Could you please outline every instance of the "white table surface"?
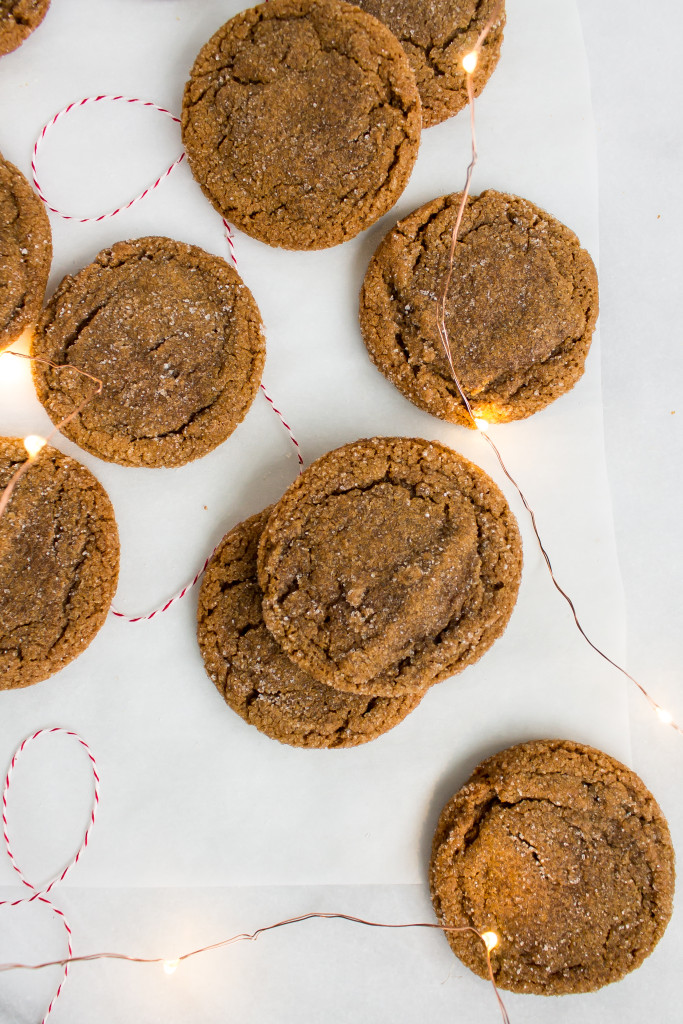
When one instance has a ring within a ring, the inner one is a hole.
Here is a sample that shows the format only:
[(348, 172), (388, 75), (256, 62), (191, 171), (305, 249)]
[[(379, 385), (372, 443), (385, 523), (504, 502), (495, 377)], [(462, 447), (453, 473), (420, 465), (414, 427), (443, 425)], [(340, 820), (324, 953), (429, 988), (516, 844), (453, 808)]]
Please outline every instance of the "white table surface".
[[(677, 45), (683, 14), (673, 0), (658, 5), (657, 27), (649, 35), (643, 25), (642, 4), (627, 0), (618, 5), (578, 0), (588, 57), (598, 144), (602, 373), (606, 452), (614, 523), (625, 596), (628, 667), (681, 722), (683, 714), (678, 588), (681, 560), (677, 502), (683, 441), (679, 398), (683, 357), (679, 349), (677, 286), (682, 269), (683, 214), (678, 201), (683, 164), (679, 112), (682, 92)], [(497, 1012), (487, 989), (453, 959), (438, 935), (351, 931), (315, 924), (313, 936), (296, 930), (201, 960), (167, 980), (158, 970), (104, 964), (75, 971), (53, 1017), (59, 1021), (189, 1020), (284, 1021), (414, 1021), (420, 1014), (432, 1020), (495, 1021)], [(379, 876), (366, 885), (307, 885), (304, 877), (272, 891), (263, 886), (232, 886), (154, 887), (153, 874), (120, 890), (106, 888), (84, 861), (84, 875), (98, 882), (79, 889), (77, 878), (58, 901), (67, 910), (82, 947), (157, 952), (174, 952), (312, 908), (340, 909), (381, 920), (429, 919), (429, 905), (423, 884), (382, 885)], [(646, 965), (620, 983), (594, 995), (550, 1000), (505, 996), (512, 1020), (572, 1022), (675, 1020), (680, 1007), (677, 993), (683, 925), (680, 903), (664, 938)], [(669, 821), (675, 846), (683, 850), (683, 814), (678, 793), (683, 763), (683, 739), (659, 724), (636, 693), (629, 695), (630, 719), (622, 740), (631, 762), (657, 797)], [(62, 935), (32, 907), (3, 918), (0, 959), (54, 955)], [(12, 1021), (38, 1020), (55, 978), (19, 975), (0, 977), (0, 1021), (5, 1006)], [(166, 792), (152, 762), (148, 767), (163, 800), (179, 801), (177, 792)], [(130, 828), (139, 830), (141, 859), (145, 852), (144, 824), (131, 809)], [(0, 716), (2, 748), (18, 743), (26, 730), (10, 737)], [(18, 715), (12, 725), (36, 727), (49, 723)], [(0, 899), (14, 892), (6, 871)], [(105, 831), (109, 864), (115, 837)], [(118, 727), (122, 722), (113, 703), (109, 710)], [(182, 830), (183, 808), (178, 807), (178, 828)], [(442, 781), (433, 799), (444, 798)]]

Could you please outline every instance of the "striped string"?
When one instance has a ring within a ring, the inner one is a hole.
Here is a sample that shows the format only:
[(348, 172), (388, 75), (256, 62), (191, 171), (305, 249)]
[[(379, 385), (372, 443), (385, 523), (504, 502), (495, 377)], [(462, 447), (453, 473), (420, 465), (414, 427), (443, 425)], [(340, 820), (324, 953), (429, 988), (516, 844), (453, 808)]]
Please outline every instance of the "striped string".
[(119, 95), (102, 95), (90, 96), (71, 103), (55, 114), (42, 128), (34, 145), (31, 166), (34, 186), (40, 198), (49, 210), (66, 220), (73, 220), (79, 223), (101, 222), (131, 208), (157, 188), (185, 158), (185, 152), (181, 153), (165, 171), (150, 185), (132, 199), (108, 212), (97, 216), (82, 217), (64, 212), (51, 204), (47, 198), (38, 179), (38, 154), (47, 134), (60, 120), (73, 111), (92, 103), (109, 102), (123, 102), (129, 104), (134, 104), (153, 109), (169, 117), (178, 124), (181, 120), (165, 108), (150, 101)]
[[(49, 729), (41, 729), (26, 738), (14, 753), (5, 777), (3, 789), (1, 814), (3, 835), (6, 851), (13, 869), (18, 875), (23, 885), (31, 891), (31, 896), (9, 901), (0, 901), (0, 907), (5, 906), (13, 907), (37, 901), (46, 906), (55, 914), (65, 930), (68, 950), (67, 961), (73, 957), (73, 934), (72, 929), (63, 911), (52, 902), (48, 895), (55, 886), (63, 881), (73, 868), (77, 865), (88, 845), (100, 799), (99, 788), (100, 781), (94, 756), (89, 746), (77, 733), (57, 727)], [(83, 838), (76, 853), (66, 866), (47, 883), (39, 888), (27, 878), (17, 861), (13, 851), (10, 835), (8, 808), (8, 798), (11, 782), (18, 762), (26, 748), (41, 737), (59, 734), (75, 739), (86, 752), (90, 762), (93, 781), (93, 799), (88, 822)], [(69, 962), (64, 962), (62, 975), (56, 990), (42, 1019), (41, 1024), (46, 1024), (61, 994), (69, 972)]]
[[(50, 211), (66, 220), (73, 220), (79, 223), (101, 222), (129, 209), (159, 187), (185, 157), (184, 152), (147, 188), (127, 202), (106, 213), (91, 217), (82, 217), (62, 211), (49, 201), (38, 179), (38, 156), (46, 135), (59, 121), (72, 112), (89, 104), (105, 102), (119, 102), (134, 104), (153, 109), (180, 124), (180, 119), (167, 109), (151, 101), (120, 95), (101, 94), (87, 97), (69, 104), (53, 116), (42, 128), (34, 145), (31, 163), (33, 182), (39, 197)], [(144, 615), (130, 615), (111, 607), (111, 614), (130, 623), (147, 621), (166, 611), (185, 596), (200, 580), (212, 556), (212, 552), (192, 580), (159, 607)], [(286, 431), (295, 450), (301, 473), (304, 463), (299, 444), (289, 424), (262, 383), (260, 390)], [(237, 262), (233, 231), (227, 220), (223, 217), (222, 221), (232, 263), (237, 269)]]

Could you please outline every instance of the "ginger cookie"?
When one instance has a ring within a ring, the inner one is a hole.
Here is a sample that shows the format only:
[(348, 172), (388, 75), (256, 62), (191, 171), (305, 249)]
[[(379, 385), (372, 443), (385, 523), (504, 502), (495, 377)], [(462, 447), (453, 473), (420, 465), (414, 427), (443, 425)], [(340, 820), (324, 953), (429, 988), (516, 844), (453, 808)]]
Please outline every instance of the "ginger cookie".
[[(464, 211), (446, 303), (446, 322), (456, 374), (476, 416), (496, 423), (524, 418), (539, 410), (570, 389), (582, 375), (598, 313), (598, 284), (593, 262), (572, 231), (530, 202), (511, 195), (490, 191), (470, 198)], [(374, 364), (413, 403), (440, 418), (472, 426), (450, 372), (437, 327), (437, 307), (447, 274), (451, 236), (462, 194), (438, 198), (410, 214), (385, 236), (370, 262), (361, 293), (360, 322), (364, 340)]]
[[(227, 262), (194, 246), (158, 236), (118, 243), (99, 253), (94, 262), (72, 277), (66, 276), (48, 303), (36, 329), (34, 353), (60, 364), (72, 363), (102, 381), (104, 389), (62, 430), (71, 440), (100, 458), (128, 466), (179, 466), (204, 455), (224, 441), (244, 417), (258, 389), (265, 358), (261, 318), (250, 291)], [(38, 396), (55, 424), (93, 393), (93, 382), (74, 372), (54, 370), (37, 362), (32, 365)]]
[[(462, 58), (472, 50), (480, 33), (495, 14), (499, 0), (406, 0), (359, 0), (358, 6), (383, 22), (400, 41), (416, 77), (422, 108), (423, 129), (438, 123), (459, 112), (468, 102), (465, 71), (462, 66)], [(498, 19), (483, 42), (473, 76), (475, 96), (480, 94), (498, 63), (503, 36), (505, 12), (503, 3)]]
[(263, 617), (266, 625), (286, 654), (319, 682), (352, 692), (391, 696), (419, 692), (477, 660), (504, 630), (515, 603), (521, 572), (521, 543), (516, 522), (501, 492), (485, 473), (441, 443), (407, 438), (376, 438), (349, 444), (318, 459), (295, 482), (275, 506), (261, 537), (257, 575), (263, 592)]
[(26, 329), (34, 326), (42, 308), (52, 257), (51, 232), (48, 216), (40, 200), (20, 171), (0, 155), (0, 352), (16, 340)]
[(39, 25), (45, 16), (50, 5), (50, 0), (0, 0), (0, 56), (7, 54), (19, 47), (25, 40)]
[(288, 659), (264, 625), (262, 613), (262, 595), (257, 578), (257, 553), (260, 536), (271, 511), (270, 507), (235, 527), (221, 542), (205, 574), (200, 593), (198, 616), (198, 639), (207, 672), (231, 708), (247, 722), (272, 738), (294, 746), (310, 748), (334, 748), (354, 746), (371, 740), (395, 726), (419, 704), (422, 694), (394, 698), (358, 695), (339, 691), (315, 681)]
[[(117, 584), (119, 556), (118, 534), (111, 504), (102, 486), (85, 467), (51, 447), (45, 447), (17, 483), (0, 520), (0, 691), (37, 683), (63, 668), (87, 647), (105, 621)], [(0, 438), (0, 494), (28, 455), (20, 439)]]
[[(500, 941), (490, 954), (496, 985), (511, 991), (552, 995), (593, 991), (620, 978), (641, 964), (661, 937), (671, 916), (674, 885), (674, 854), (668, 827), (659, 807), (640, 779), (624, 765), (596, 749), (571, 741), (549, 740), (517, 745), (484, 761), (443, 810), (434, 837), (429, 882), (436, 914), (442, 924), (495, 932)], [(485, 956), (476, 938), (465, 934), (445, 933), (456, 955), (481, 977), (488, 978)]]
[(190, 167), (206, 196), (221, 215), (252, 236), (271, 245), (291, 249), (317, 249), (338, 245), (372, 224), (393, 206), (408, 181), (418, 150), (421, 125), (420, 101), (414, 76), (404, 51), (389, 30), (374, 18), (342, 0), (271, 0), (238, 15), (219, 29), (198, 54), (183, 99), (182, 132)]

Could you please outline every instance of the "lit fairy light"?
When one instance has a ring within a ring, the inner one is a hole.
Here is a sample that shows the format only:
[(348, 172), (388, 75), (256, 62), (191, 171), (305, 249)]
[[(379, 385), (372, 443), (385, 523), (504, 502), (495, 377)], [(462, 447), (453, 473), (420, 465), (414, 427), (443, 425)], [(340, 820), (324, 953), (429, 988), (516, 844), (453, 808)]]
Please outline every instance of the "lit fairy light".
[(47, 443), (46, 439), (38, 435), (29, 435), (24, 438), (23, 443), (30, 460), (35, 459), (38, 454)]
[(465, 55), (462, 59), (462, 66), (467, 74), (471, 75), (477, 67), (478, 59), (478, 54), (476, 50), (473, 50)]
[(656, 713), (660, 720), (664, 725), (673, 725), (674, 721), (672, 714), (666, 709), (658, 705), (655, 708)]
[(493, 931), (489, 930), (481, 934), (481, 938), (485, 945), (488, 953), (489, 953), (499, 945), (499, 936)]
[(489, 428), (489, 423), (485, 418), (479, 417), (473, 417), (474, 423), (477, 429), (481, 432), (487, 432)]
[(167, 975), (171, 975), (175, 972), (179, 965), (180, 961), (179, 959), (175, 959), (171, 960), (164, 960), (162, 965), (164, 973)]

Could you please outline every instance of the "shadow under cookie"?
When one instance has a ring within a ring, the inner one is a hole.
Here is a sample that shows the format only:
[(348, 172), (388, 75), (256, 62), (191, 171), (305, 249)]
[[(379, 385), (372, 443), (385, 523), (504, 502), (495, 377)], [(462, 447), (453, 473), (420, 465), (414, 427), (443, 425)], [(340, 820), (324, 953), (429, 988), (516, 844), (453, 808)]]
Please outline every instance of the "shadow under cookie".
[(419, 704), (422, 694), (393, 698), (356, 695), (339, 691), (315, 681), (288, 659), (264, 625), (261, 608), (262, 595), (256, 578), (258, 541), (271, 509), (267, 509), (237, 526), (225, 536), (206, 571), (200, 592), (198, 615), (198, 639), (207, 672), (231, 708), (247, 722), (269, 737), (294, 746), (310, 748), (332, 748), (349, 747), (370, 741), (395, 726)]

